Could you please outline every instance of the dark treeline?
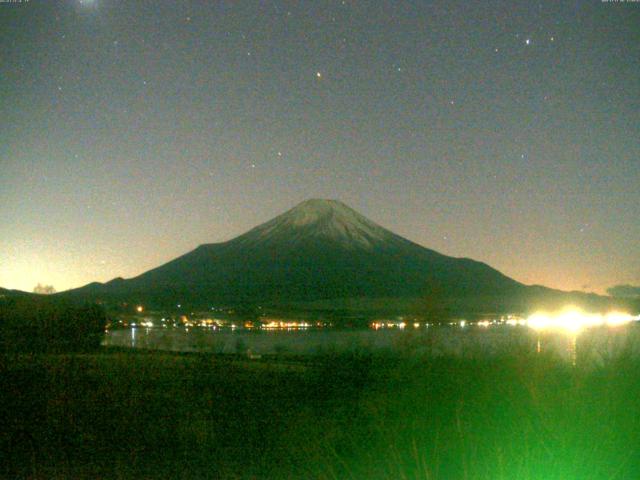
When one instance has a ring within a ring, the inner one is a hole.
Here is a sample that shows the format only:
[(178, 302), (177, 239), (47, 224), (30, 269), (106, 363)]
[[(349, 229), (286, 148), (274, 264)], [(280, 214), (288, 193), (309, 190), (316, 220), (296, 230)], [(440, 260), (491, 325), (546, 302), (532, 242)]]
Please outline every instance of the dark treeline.
[(107, 321), (106, 311), (100, 306), (93, 304), (79, 304), (48, 297), (25, 296), (21, 297), (0, 298), (0, 347), (3, 352), (57, 353), (64, 352), (86, 352), (98, 349)]

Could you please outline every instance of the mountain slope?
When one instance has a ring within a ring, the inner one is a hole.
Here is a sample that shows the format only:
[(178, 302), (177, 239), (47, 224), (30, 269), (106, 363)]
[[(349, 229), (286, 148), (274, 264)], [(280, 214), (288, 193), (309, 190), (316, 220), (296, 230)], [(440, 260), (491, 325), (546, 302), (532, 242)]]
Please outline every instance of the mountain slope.
[(203, 245), (184, 255), (132, 279), (116, 279), (104, 284), (94, 283), (64, 294), (114, 301), (133, 301), (161, 307), (183, 304), (196, 308), (220, 304), (261, 304), (277, 306), (340, 299), (421, 299), (427, 302), (447, 302), (460, 305), (485, 302), (485, 307), (520, 302), (528, 296), (550, 295), (542, 290), (525, 286), (483, 263), (468, 259), (449, 257), (409, 241), (376, 224), (339, 201), (311, 199), (227, 242)]
[(31, 297), (35, 296), (34, 294), (27, 292), (13, 289), (5, 289), (0, 287), (0, 298), (17, 297), (17, 296), (22, 297)]

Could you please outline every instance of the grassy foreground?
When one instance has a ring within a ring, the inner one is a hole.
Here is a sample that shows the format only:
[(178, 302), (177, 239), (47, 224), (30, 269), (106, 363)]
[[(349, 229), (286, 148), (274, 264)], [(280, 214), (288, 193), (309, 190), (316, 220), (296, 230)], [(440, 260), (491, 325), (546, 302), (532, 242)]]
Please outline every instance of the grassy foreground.
[(489, 359), (414, 359), (357, 353), (305, 362), (251, 361), (207, 355), (105, 351), (97, 354), (4, 356), (0, 362), (0, 406), (5, 425), (0, 431), (0, 477), (5, 478), (60, 479), (199, 478), (402, 479), (486, 479), (587, 480), (640, 478), (640, 362), (623, 355), (597, 367), (574, 367), (553, 358), (516, 353)]

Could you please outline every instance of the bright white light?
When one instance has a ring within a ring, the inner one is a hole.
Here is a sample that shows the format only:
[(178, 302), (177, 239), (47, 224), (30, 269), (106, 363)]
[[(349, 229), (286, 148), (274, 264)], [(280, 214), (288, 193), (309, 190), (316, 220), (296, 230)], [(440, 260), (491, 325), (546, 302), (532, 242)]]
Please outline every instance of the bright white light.
[(536, 330), (541, 330), (558, 329), (573, 333), (576, 333), (582, 329), (587, 328), (605, 325), (612, 327), (626, 324), (638, 318), (622, 312), (611, 312), (605, 315), (588, 313), (576, 308), (570, 307), (562, 311), (551, 314), (543, 312), (537, 312), (527, 318), (526, 323), (528, 326)]
[(582, 316), (580, 312), (571, 310), (562, 314), (556, 318), (556, 322), (558, 326), (568, 331), (572, 332), (576, 332), (580, 330), (585, 326), (587, 322), (586, 318)]
[(604, 320), (607, 326), (613, 327), (626, 324), (634, 320), (638, 320), (640, 317), (633, 317), (625, 313), (621, 312), (610, 312), (605, 316)]
[(535, 313), (528, 318), (527, 322), (530, 327), (539, 330), (543, 330), (549, 327), (552, 321), (548, 315), (541, 313)]

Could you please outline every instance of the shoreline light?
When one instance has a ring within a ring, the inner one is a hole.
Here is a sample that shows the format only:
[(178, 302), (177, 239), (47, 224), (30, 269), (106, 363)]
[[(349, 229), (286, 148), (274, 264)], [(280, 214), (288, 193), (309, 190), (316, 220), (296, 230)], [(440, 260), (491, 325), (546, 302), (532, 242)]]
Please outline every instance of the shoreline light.
[(583, 329), (600, 326), (617, 327), (640, 319), (640, 318), (623, 312), (613, 311), (606, 314), (591, 313), (587, 313), (577, 308), (569, 307), (562, 311), (554, 313), (541, 312), (537, 312), (529, 316), (526, 320), (527, 326), (536, 330), (563, 330), (568, 332), (575, 333)]

